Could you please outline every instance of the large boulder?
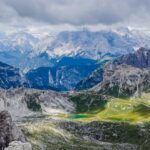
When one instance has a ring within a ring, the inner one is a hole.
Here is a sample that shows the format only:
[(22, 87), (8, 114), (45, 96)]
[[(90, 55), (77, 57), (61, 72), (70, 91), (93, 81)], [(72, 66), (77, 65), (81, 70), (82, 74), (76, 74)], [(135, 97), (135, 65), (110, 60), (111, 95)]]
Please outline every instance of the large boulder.
[(18, 141), (14, 141), (12, 142), (8, 145), (10, 146), (5, 149), (6, 150), (32, 150), (32, 147), (30, 143), (25, 143)]
[(0, 112), (0, 150), (3, 150), (4, 148), (9, 146), (9, 142), (10, 143), (13, 141), (20, 141), (24, 142), (26, 141), (24, 136), (22, 132), (20, 131), (22, 130), (19, 130), (12, 120), (11, 115), (10, 116), (9, 112), (5, 111), (1, 111), (3, 112)]

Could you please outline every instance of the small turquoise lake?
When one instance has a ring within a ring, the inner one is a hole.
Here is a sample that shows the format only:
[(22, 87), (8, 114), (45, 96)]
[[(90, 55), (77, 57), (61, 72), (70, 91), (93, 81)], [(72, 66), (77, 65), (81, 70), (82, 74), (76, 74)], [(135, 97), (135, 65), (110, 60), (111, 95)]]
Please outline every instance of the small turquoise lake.
[(91, 118), (93, 116), (87, 115), (75, 114), (76, 115), (71, 115), (66, 118), (74, 119), (78, 119), (87, 118)]

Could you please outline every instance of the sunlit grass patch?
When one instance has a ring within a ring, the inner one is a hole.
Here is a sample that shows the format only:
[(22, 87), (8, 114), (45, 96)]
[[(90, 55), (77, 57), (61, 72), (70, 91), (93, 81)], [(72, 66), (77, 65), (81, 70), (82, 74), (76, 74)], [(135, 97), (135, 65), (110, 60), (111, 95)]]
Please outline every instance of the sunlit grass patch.
[(77, 114), (69, 116), (67, 116), (67, 118), (74, 119), (81, 121), (88, 121), (105, 120), (119, 122), (149, 122), (150, 120), (150, 95), (148, 92), (146, 95), (146, 93), (140, 98), (138, 98), (134, 97), (126, 99), (120, 98), (113, 98), (107, 102), (107, 103), (103, 109), (100, 108), (101, 111), (96, 110), (96, 111), (93, 110), (89, 112), (81, 114)]

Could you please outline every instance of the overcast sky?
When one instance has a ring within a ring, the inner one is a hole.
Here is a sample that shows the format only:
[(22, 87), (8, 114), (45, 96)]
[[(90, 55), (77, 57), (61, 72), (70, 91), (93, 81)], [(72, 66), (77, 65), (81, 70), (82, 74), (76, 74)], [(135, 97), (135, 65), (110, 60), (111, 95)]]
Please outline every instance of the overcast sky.
[(0, 30), (5, 30), (18, 29), (20, 28), (33, 30), (38, 28), (42, 29), (43, 28), (55, 28), (56, 30), (60, 28), (70, 28), (75, 27), (90, 26), (94, 28), (101, 26), (107, 26), (105, 27), (114, 26), (118, 26), (116, 25), (125, 26), (142, 27), (149, 28), (150, 24), (150, 0), (0, 0)]

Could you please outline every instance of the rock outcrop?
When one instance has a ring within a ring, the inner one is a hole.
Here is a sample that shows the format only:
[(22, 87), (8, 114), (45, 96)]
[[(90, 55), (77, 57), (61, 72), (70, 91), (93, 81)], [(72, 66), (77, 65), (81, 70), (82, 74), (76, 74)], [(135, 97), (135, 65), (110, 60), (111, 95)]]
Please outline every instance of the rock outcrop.
[(20, 131), (22, 130), (19, 130), (12, 120), (11, 116), (7, 111), (3, 111), (1, 112), (0, 113), (0, 150), (2, 150), (6, 147), (8, 147), (9, 143), (11, 143), (13, 141), (20, 141), (25, 142), (25, 138), (22, 132)]
[(100, 93), (117, 97), (123, 96), (132, 96), (134, 95), (140, 97), (143, 91), (149, 91), (150, 87), (150, 70), (137, 68), (131, 66), (125, 65), (118, 65), (116, 66), (112, 64), (110, 64), (104, 72), (104, 79), (101, 83), (97, 85), (93, 88), (91, 89), (93, 90)]
[(36, 114), (34, 113), (38, 114), (42, 112), (45, 112), (51, 114), (61, 113), (59, 112), (65, 113), (74, 112), (75, 108), (73, 103), (68, 101), (68, 99), (67, 94), (63, 93), (56, 92), (52, 91), (45, 91), (29, 89), (23, 89), (19, 88), (21, 89), (2, 90), (1, 88), (0, 93), (0, 110), (8, 110), (11, 114), (12, 118), (16, 120), (16, 119), (21, 118), (25, 116), (30, 116)]
[(125, 64), (133, 66), (139, 68), (150, 68), (150, 50), (145, 48), (141, 48), (139, 49), (134, 53), (125, 55), (124, 55), (116, 60), (115, 62), (119, 64)]
[[(136, 52), (129, 54), (124, 55), (106, 64), (102, 67), (98, 69), (94, 72), (86, 79), (80, 82), (80, 84), (77, 89), (85, 89), (93, 87), (98, 90), (100, 89), (100, 85), (103, 85), (101, 84), (105, 85), (105, 87), (103, 86), (103, 91), (107, 91), (105, 90), (106, 88), (109, 89), (106, 87), (109, 83), (109, 86), (107, 87), (115, 87), (115, 89), (121, 90), (123, 86), (123, 88), (130, 87), (132, 86), (132, 92), (129, 88), (129, 93), (133, 94), (136, 90), (137, 91), (141, 89), (138, 89), (138, 85), (142, 84), (144, 87), (142, 88), (149, 88), (149, 79), (150, 59), (150, 51), (149, 49), (141, 48), (136, 51)], [(115, 93), (119, 95), (118, 92), (114, 91)], [(123, 92), (125, 91), (119, 91), (119, 93)], [(139, 82), (143, 82), (144, 83), (139, 83)], [(108, 92), (109, 91), (105, 92), (107, 94)], [(122, 85), (125, 84), (126, 86)], [(119, 88), (118, 86), (119, 84)], [(137, 88), (136, 86), (137, 84)]]
[(10, 146), (4, 149), (6, 150), (32, 150), (32, 147), (30, 143), (25, 143), (18, 141), (14, 141), (10, 143), (9, 145)]
[[(60, 124), (60, 128), (74, 135), (75, 136), (82, 137), (83, 139), (87, 139), (94, 142), (94, 141), (98, 143), (99, 142), (104, 142), (106, 145), (107, 147), (101, 150), (140, 150), (138, 149), (143, 150), (150, 149), (149, 140), (150, 142), (150, 134), (149, 129), (150, 131), (150, 125), (149, 123), (145, 123), (133, 125), (128, 123), (123, 122), (117, 123), (119, 122), (107, 122), (97, 121), (86, 123), (81, 123), (73, 122), (69, 121), (71, 122), (61, 122)], [(105, 142), (109, 143), (110, 144), (106, 144)], [(100, 148), (99, 148), (100, 150), (102, 149)]]
[(41, 118), (41, 120), (31, 121), (33, 123), (29, 123), (30, 121), (26, 123), (25, 123), (21, 126), (24, 132), (28, 139), (32, 144), (33, 148), (33, 150), (89, 150), (149, 150), (150, 148), (149, 141), (150, 143), (150, 124), (148, 123), (133, 124), (122, 122), (110, 122), (106, 121), (106, 122), (99, 121), (87, 122), (71, 121), (50, 119), (45, 121)]

